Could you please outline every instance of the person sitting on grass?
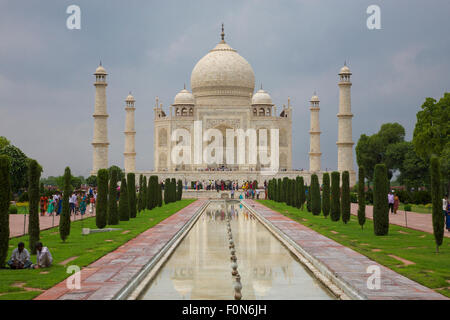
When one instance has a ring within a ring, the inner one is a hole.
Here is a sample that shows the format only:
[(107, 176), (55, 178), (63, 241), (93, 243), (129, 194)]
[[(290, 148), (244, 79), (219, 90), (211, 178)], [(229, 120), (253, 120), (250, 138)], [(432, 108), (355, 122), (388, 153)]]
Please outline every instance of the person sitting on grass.
[(36, 244), (37, 256), (37, 263), (32, 265), (31, 268), (35, 269), (44, 268), (50, 267), (53, 261), (52, 257), (48, 248), (43, 246), (41, 242), (37, 242)]
[(7, 263), (9, 265), (11, 269), (24, 269), (29, 268), (32, 264), (30, 260), (30, 255), (27, 249), (24, 248), (24, 244), (23, 242), (19, 242), (18, 246), (19, 247), (14, 249), (12, 253), (11, 258)]

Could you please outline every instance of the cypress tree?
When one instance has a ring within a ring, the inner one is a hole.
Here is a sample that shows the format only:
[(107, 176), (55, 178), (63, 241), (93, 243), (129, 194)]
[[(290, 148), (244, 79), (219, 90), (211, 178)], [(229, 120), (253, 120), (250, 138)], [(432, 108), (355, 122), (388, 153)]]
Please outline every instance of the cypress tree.
[(297, 208), (304, 210), (303, 209), (306, 197), (305, 190), (304, 180), (303, 177), (299, 177), (298, 182), (297, 180), (298, 186), (298, 201)]
[(69, 199), (71, 195), (72, 191), (71, 179), (72, 179), (71, 171), (69, 167), (65, 167), (64, 180), (62, 204), (62, 209), (60, 218), (59, 229), (60, 237), (64, 242), (70, 234), (71, 222), (71, 216), (69, 204)]
[(358, 222), (362, 229), (364, 225), (366, 220), (365, 211), (366, 204), (365, 193), (365, 183), (364, 179), (365, 175), (365, 171), (363, 166), (359, 166), (358, 178), (359, 176), (358, 185)]
[[(176, 200), (176, 180), (177, 179), (173, 178), (171, 180), (171, 202), (175, 202)], [(205, 187), (204, 185), (203, 187)]]
[(341, 203), (341, 209), (342, 221), (346, 224), (350, 219), (350, 195), (349, 176), (349, 172), (345, 170), (342, 174), (342, 182)]
[(177, 182), (177, 201), (180, 201), (182, 199), (182, 195), (183, 189), (182, 181), (180, 178)]
[(292, 207), (297, 208), (298, 196), (298, 186), (297, 179), (293, 179), (292, 182), (293, 187), (292, 196)]
[(388, 234), (389, 226), (389, 220), (388, 193), (389, 183), (388, 185), (387, 170), (385, 164), (377, 164), (374, 169), (374, 177), (373, 200), (373, 216), (374, 234), (380, 236)]
[(326, 173), (323, 173), (323, 182), (322, 201), (322, 209), (324, 217), (327, 218), (330, 213), (330, 177), (328, 172), (324, 172)]
[(282, 202), (286, 203), (287, 204), (289, 192), (289, 179), (288, 177), (284, 177), (283, 180), (283, 187)]
[(40, 238), (39, 211), (39, 182), (42, 169), (36, 160), (31, 159), (29, 162), (28, 172), (29, 182), (28, 188), (29, 204), (29, 244), (30, 250), (32, 254), (36, 254), (36, 244)]
[(163, 203), (162, 198), (162, 183), (158, 183), (158, 188), (157, 192), (158, 198), (158, 207), (161, 207)]
[(1, 155), (0, 158), (0, 268), (4, 267), (8, 252), (9, 246), (9, 238), (10, 234), (9, 225), (9, 209), (11, 197), (11, 187), (10, 172), (11, 162), (10, 157), (5, 155)]
[(108, 189), (109, 171), (106, 169), (100, 169), (97, 174), (98, 180), (98, 190), (96, 204), (96, 224), (97, 228), (102, 229), (107, 225), (108, 219)]
[(143, 175), (141, 174), (139, 177), (139, 192), (137, 196), (137, 212), (140, 212), (142, 209), (141, 203), (142, 204), (141, 200), (143, 179)]
[(340, 173), (336, 171), (334, 171), (331, 175), (331, 207), (330, 216), (332, 221), (339, 221), (340, 217)]
[(291, 205), (291, 199), (290, 195), (291, 191), (291, 180), (289, 179), (287, 179), (285, 183), (286, 189), (285, 199), (285, 203), (289, 206)]
[(119, 223), (119, 216), (117, 204), (117, 187), (118, 173), (117, 169), (113, 168), (110, 172), (109, 190), (108, 201), (108, 214), (107, 212), (108, 220), (108, 224), (111, 225), (118, 225)]
[(150, 176), (148, 180), (147, 188), (146, 191), (145, 208), (149, 210), (153, 209), (152, 208), (152, 199), (151, 199), (153, 191), (152, 193), (152, 176)]
[(130, 207), (129, 202), (127, 182), (124, 176), (121, 181), (120, 191), (119, 204), (119, 213), (120, 221), (129, 221), (130, 219)]
[(282, 191), (283, 193), (282, 186), (282, 181), (280, 177), (277, 181), (277, 191), (276, 200), (277, 202), (281, 202), (282, 200)]
[(310, 187), (311, 193), (311, 210), (314, 216), (315, 215), (320, 215), (321, 211), (320, 187), (318, 177), (315, 173), (311, 177), (311, 189)]
[(134, 173), (128, 173), (127, 176), (127, 188), (129, 207), (130, 218), (136, 218), (137, 209), (136, 204), (136, 189), (135, 180), (136, 178)]
[(313, 211), (312, 210), (311, 205), (311, 186), (305, 186), (305, 189), (307, 193), (306, 194), (306, 201), (307, 205), (306, 205), (308, 213), (309, 212)]
[(170, 179), (168, 178), (165, 179), (164, 190), (164, 203), (166, 204), (170, 203), (170, 198), (169, 194), (170, 190)]
[(159, 185), (158, 180), (158, 176), (154, 175), (156, 176), (153, 176), (153, 193), (152, 198), (153, 208), (157, 207), (158, 205), (158, 187)]
[(444, 215), (441, 208), (442, 203), (441, 186), (440, 188), (441, 178), (441, 173), (439, 159), (436, 157), (432, 157), (430, 161), (431, 192), (432, 204), (432, 214), (433, 230), (436, 246), (436, 252), (439, 253), (439, 246), (441, 246), (443, 242), (444, 228)]
[(145, 175), (143, 178), (142, 190), (139, 192), (143, 194), (140, 194), (141, 207), (141, 211), (146, 209), (146, 205), (147, 189), (147, 179)]

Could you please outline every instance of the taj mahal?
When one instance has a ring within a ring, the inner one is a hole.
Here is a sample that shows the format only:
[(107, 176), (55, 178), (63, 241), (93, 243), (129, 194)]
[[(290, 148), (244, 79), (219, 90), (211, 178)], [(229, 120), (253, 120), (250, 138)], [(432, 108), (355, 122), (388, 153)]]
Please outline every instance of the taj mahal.
[[(310, 183), (310, 175), (316, 173), (321, 181), (322, 176), (320, 138), (321, 133), (319, 120), (320, 104), (319, 97), (315, 93), (309, 101), (310, 123), (309, 170), (292, 170), (292, 149), (298, 147), (292, 144), (292, 129), (293, 121), (291, 100), (287, 97), (287, 103), (277, 108), (268, 92), (261, 87), (255, 91), (255, 77), (251, 64), (225, 41), (225, 33), (222, 25), (221, 41), (196, 63), (191, 74), (190, 82), (191, 92), (185, 87), (176, 94), (172, 105), (165, 111), (157, 96), (154, 108), (154, 170), (136, 171), (135, 129), (135, 100), (131, 93), (125, 98), (125, 131), (124, 168), (126, 173), (131, 172), (147, 176), (158, 175), (159, 179), (172, 178), (180, 179), (189, 185), (190, 181), (207, 180), (257, 181), (261, 184), (272, 178), (278, 178), (303, 176), (306, 183)], [(351, 97), (351, 71), (345, 64), (339, 72), (338, 84), (340, 93), (339, 97), (337, 147), (338, 157), (337, 172), (349, 171), (351, 185), (355, 184), (356, 179), (353, 164), (353, 155)], [(107, 73), (101, 63), (94, 73), (96, 93), (95, 100), (92, 174), (96, 174), (100, 168), (108, 168), (108, 117), (106, 101)], [(263, 161), (260, 151), (263, 147), (272, 162)], [(212, 161), (207, 161), (203, 153), (208, 153)], [(230, 132), (240, 133), (230, 137)], [(205, 130), (214, 134), (204, 134)], [(183, 159), (176, 162), (174, 158)], [(199, 131), (204, 135), (197, 135)], [(275, 169), (271, 166), (276, 163)]]

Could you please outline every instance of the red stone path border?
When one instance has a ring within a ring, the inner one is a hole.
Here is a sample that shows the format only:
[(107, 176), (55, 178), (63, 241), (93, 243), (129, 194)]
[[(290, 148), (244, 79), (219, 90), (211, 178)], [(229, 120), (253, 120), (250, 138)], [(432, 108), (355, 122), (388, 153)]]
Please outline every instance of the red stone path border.
[[(10, 234), (10, 238), (15, 237), (21, 236), (28, 233), (29, 214), (26, 215), (26, 221), (25, 218), (25, 214), (11, 214), (9, 216)], [(55, 215), (53, 220), (53, 216), (41, 216), (40, 214), (39, 219), (40, 229), (43, 230), (58, 226), (60, 217)], [(91, 214), (89, 213), (89, 209), (87, 209), (86, 214), (82, 217), (85, 219), (95, 216), (95, 211)], [(81, 215), (79, 214), (75, 216), (71, 214), (71, 221), (77, 221), (81, 220)], [(25, 221), (25, 234), (24, 231), (24, 219)]]
[(68, 290), (65, 280), (35, 298), (35, 300), (64, 300), (68, 299), (75, 300), (110, 300), (135, 276), (136, 276), (149, 260), (153, 258), (164, 246), (189, 220), (205, 202), (205, 200), (197, 200), (148, 230), (121, 246), (116, 250), (104, 256), (95, 262), (81, 270), (81, 289)]
[[(407, 226), (406, 224), (405, 215), (405, 211), (398, 210), (396, 214), (389, 213), (389, 220), (390, 224), (392, 224), (417, 230), (426, 232), (433, 233), (432, 218), (432, 214), (424, 214), (413, 212), (407, 212)], [(366, 218), (373, 219), (373, 206), (366, 206)], [(351, 214), (357, 215), (358, 207), (358, 203), (351, 203)], [(450, 232), (445, 229), (444, 234), (445, 237), (450, 237)]]
[[(336, 242), (281, 214), (272, 210), (261, 204), (252, 200), (244, 200), (246, 204), (252, 208), (276, 227), (317, 260), (339, 278), (356, 290), (360, 295), (368, 299), (381, 300), (385, 300), (389, 299), (414, 300), (418, 299), (423, 300), (448, 299), (448, 298), (401, 275), (355, 251)], [(381, 271), (381, 289), (377, 290), (370, 290), (367, 286), (367, 280), (371, 274), (366, 272), (369, 266), (378, 266)]]

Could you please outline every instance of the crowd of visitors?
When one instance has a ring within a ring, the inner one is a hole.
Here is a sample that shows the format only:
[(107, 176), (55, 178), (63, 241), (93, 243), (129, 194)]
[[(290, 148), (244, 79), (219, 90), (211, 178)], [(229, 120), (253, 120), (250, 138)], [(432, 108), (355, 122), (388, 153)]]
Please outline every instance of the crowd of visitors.
[[(92, 187), (87, 191), (80, 191), (74, 192), (70, 195), (69, 200), (69, 204), (70, 214), (79, 215), (77, 214), (84, 215), (89, 207), (89, 213), (92, 213), (95, 206), (97, 195), (96, 191)], [(40, 211), (42, 217), (46, 215), (51, 216), (55, 214), (57, 216), (61, 214), (62, 206), (62, 193), (57, 192), (53, 195), (48, 197), (43, 195), (40, 199)]]

